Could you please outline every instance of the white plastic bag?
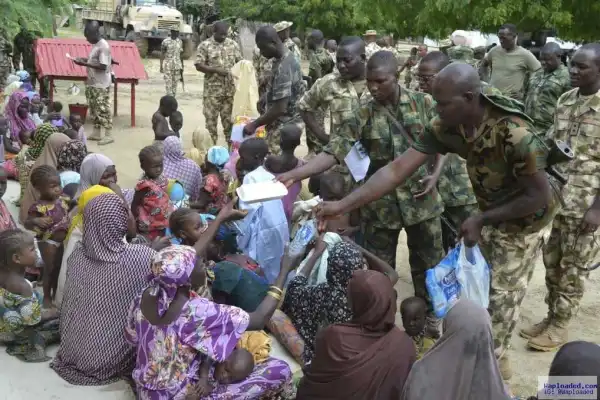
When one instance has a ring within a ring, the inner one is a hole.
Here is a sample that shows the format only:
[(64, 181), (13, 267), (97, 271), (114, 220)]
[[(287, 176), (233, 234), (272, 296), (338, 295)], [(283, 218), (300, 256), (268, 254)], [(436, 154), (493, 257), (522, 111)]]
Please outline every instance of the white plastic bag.
[(461, 298), (466, 298), (474, 302), (484, 308), (488, 308), (489, 302), (490, 274), (489, 266), (484, 258), (478, 245), (471, 247), (467, 247), (461, 242), (458, 247), (460, 247), (460, 251), (458, 260), (457, 277), (460, 287), (460, 294)]

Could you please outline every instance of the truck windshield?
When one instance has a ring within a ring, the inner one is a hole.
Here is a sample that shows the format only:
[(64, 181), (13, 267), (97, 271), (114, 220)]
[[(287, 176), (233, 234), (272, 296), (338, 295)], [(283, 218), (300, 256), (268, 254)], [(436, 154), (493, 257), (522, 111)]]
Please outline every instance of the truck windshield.
[(168, 4), (168, 1), (164, 0), (163, 1), (159, 0), (135, 0), (136, 7), (137, 6), (142, 6), (160, 4)]

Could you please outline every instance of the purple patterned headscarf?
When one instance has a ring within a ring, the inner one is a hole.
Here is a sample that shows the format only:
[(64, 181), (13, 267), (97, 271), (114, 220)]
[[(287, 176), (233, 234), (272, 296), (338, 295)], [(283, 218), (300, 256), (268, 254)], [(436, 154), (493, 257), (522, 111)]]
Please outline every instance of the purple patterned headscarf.
[(19, 138), (20, 132), (24, 130), (28, 131), (32, 131), (36, 129), (35, 123), (29, 114), (25, 119), (18, 116), (18, 109), (23, 99), (28, 98), (27, 93), (21, 90), (18, 90), (10, 95), (8, 103), (5, 109), (5, 118), (9, 121), (12, 140), (20, 143)]
[(161, 316), (166, 312), (170, 304), (175, 298), (179, 287), (191, 286), (191, 276), (196, 264), (196, 251), (192, 246), (178, 245), (173, 245), (162, 250), (155, 255), (152, 262), (150, 280), (151, 295), (158, 297), (158, 314)]

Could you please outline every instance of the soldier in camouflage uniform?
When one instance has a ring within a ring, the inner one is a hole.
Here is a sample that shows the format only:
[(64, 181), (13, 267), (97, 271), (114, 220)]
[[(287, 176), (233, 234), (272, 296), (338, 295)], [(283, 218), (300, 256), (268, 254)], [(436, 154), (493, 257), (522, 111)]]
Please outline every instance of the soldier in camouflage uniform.
[[(265, 58), (260, 52), (259, 48), (256, 46), (253, 55), (253, 65), (255, 69), (256, 77), (258, 85), (259, 98), (263, 97), (266, 90), (267, 85), (270, 78), (270, 75), (272, 60)], [(260, 109), (259, 112), (263, 112)]]
[[(324, 43), (323, 33), (318, 30), (313, 30), (307, 39), (307, 44), (312, 53), (309, 66), (309, 76), (314, 84), (320, 79), (333, 71), (334, 63), (329, 54), (323, 47)], [(323, 107), (314, 112), (315, 121), (319, 126), (319, 131), (314, 132), (307, 123), (306, 136), (307, 145), (309, 150), (309, 155), (313, 156), (321, 152), (323, 147), (328, 141), (328, 137), (324, 133), (324, 127), (325, 115), (328, 109)]]
[(541, 245), (543, 228), (548, 225), (556, 213), (558, 202), (552, 191), (545, 169), (547, 165), (547, 152), (528, 117), (519, 111), (520, 104), (507, 97), (482, 95), (478, 72), (471, 66), (461, 63), (452, 63), (437, 74), (433, 84), (433, 92), (439, 116), (430, 122), (430, 129), (424, 130), (411, 149), (373, 175), (369, 181), (339, 202), (325, 202), (319, 205), (317, 215), (322, 218), (345, 213), (381, 198), (387, 198), (386, 194), (402, 186), (432, 155), (453, 152), (467, 160), (467, 169), (481, 212), (467, 219), (460, 228), (466, 245), (471, 246), (479, 242), (486, 259), (491, 267), (491, 279), (489, 303), (496, 357), (500, 359), (500, 369), (504, 379), (510, 379), (511, 373), (506, 351), (518, 319), (519, 309), (534, 269), (534, 259)]
[(372, 55), (381, 50), (383, 50), (376, 44), (377, 38), (377, 31), (373, 30), (367, 30), (364, 35), (364, 39), (366, 44), (365, 52), (367, 61), (369, 60)]
[(179, 30), (171, 29), (171, 37), (164, 39), (161, 45), (160, 72), (164, 74), (164, 77), (166, 89), (166, 94), (171, 96), (176, 97), (177, 87), (178, 83), (181, 79), (181, 73), (183, 69), (183, 60), (182, 56), (183, 50), (183, 44), (179, 36)]
[(206, 122), (206, 127), (215, 145), (218, 140), (217, 122), (220, 116), (226, 141), (230, 142), (232, 123), (232, 111), (235, 86), (231, 72), (231, 68), (242, 59), (241, 50), (236, 42), (226, 37), (229, 29), (228, 23), (222, 21), (215, 23), (213, 37), (203, 42), (198, 46), (195, 66), (197, 70), (204, 73), (203, 110)]
[(280, 38), (283, 43), (286, 47), (294, 56), (299, 64), (301, 63), (301, 52), (299, 46), (298, 47), (290, 37), (291, 29), (294, 23), (287, 21), (281, 21), (274, 25), (274, 27)]
[(277, 155), (281, 153), (280, 143), (281, 129), (284, 125), (296, 124), (301, 131), (305, 128), (297, 108), (297, 104), (306, 89), (299, 63), (296, 58), (283, 43), (274, 28), (270, 26), (263, 26), (256, 33), (256, 43), (264, 57), (273, 59), (270, 79), (264, 96), (265, 112), (254, 121), (244, 126), (244, 135), (252, 135), (259, 126), (266, 126), (266, 139), (271, 153)]
[(30, 74), (31, 84), (35, 88), (37, 80), (37, 75), (35, 65), (35, 56), (33, 48), (34, 42), (36, 39), (42, 36), (39, 32), (35, 32), (28, 29), (27, 28), (24, 23), (21, 23), (21, 29), (14, 38), (13, 51), (13, 66), (16, 71), (20, 70), (20, 64), (22, 60), (23, 70), (27, 71)]
[(459, 61), (470, 65), (476, 67), (477, 64), (474, 58), (474, 52), (472, 48), (468, 46), (460, 45), (456, 45), (451, 47), (447, 49), (447, 54), (451, 62), (455, 62)]
[(598, 90), (600, 83), (600, 44), (595, 43), (582, 46), (574, 55), (571, 61), (571, 83), (575, 88), (565, 93), (559, 98), (554, 119), (554, 123), (548, 133), (549, 137), (568, 143), (574, 152), (575, 159), (569, 163), (557, 165), (556, 169), (569, 180), (562, 190), (564, 206), (558, 213), (553, 222), (550, 237), (546, 242), (543, 251), (543, 259), (546, 270), (546, 284), (548, 292), (545, 300), (549, 308), (548, 315), (542, 322), (522, 330), (520, 335), (528, 339), (528, 345), (536, 350), (550, 351), (558, 348), (567, 341), (567, 327), (573, 316), (577, 314), (584, 291), (584, 283), (589, 274), (587, 267), (597, 261), (599, 247), (597, 229), (600, 224), (600, 96)]
[(540, 56), (540, 60), (542, 68), (532, 73), (525, 85), (525, 113), (533, 119), (535, 126), (540, 134), (545, 135), (554, 122), (554, 113), (558, 98), (564, 93), (571, 89), (571, 84), (568, 69), (561, 63), (561, 50), (559, 45), (555, 43), (548, 43), (541, 49)]
[(6, 84), (6, 79), (11, 71), (11, 65), (12, 65), (10, 57), (12, 53), (12, 45), (6, 37), (6, 32), (0, 28), (0, 88), (3, 90)]
[[(447, 221), (441, 222), (445, 249), (453, 247), (456, 238), (452, 230), (458, 231), (465, 220), (478, 212), (477, 200), (473, 191), (467, 170), (466, 161), (462, 159), (456, 154), (448, 154), (442, 169), (435, 172), (430, 179), (437, 180), (437, 188), (444, 203), (444, 215)], [(450, 63), (449, 57), (441, 51), (435, 51), (427, 54), (419, 63), (417, 77), (419, 84), (420, 91), (432, 95), (432, 79), (445, 67)], [(453, 225), (448, 226), (447, 222)]]
[[(368, 99), (370, 95), (366, 87), (365, 72), (365, 43), (360, 37), (348, 37), (343, 39), (337, 50), (340, 69), (318, 80), (302, 98), (297, 106), (307, 126), (313, 126), (323, 129), (320, 136), (327, 136), (323, 127), (318, 125), (315, 120), (315, 114), (322, 109), (329, 109), (331, 114), (329, 142), (339, 132), (343, 121), (351, 118), (354, 111), (359, 108), (360, 104)], [(345, 189), (347, 193), (352, 189), (354, 182), (345, 163), (342, 160), (339, 164), (333, 155), (322, 152), (302, 167), (297, 168), (280, 176), (282, 181), (289, 185), (325, 171), (331, 168), (345, 177)]]

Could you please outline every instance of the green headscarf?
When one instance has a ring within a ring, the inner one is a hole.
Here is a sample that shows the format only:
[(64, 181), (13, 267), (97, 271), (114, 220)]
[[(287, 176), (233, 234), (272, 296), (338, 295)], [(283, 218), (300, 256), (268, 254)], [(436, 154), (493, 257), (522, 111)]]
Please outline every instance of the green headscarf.
[(44, 123), (37, 128), (34, 133), (32, 145), (30, 147), (27, 151), (26, 155), (31, 161), (36, 160), (41, 154), (48, 138), (53, 134), (58, 132), (55, 127), (48, 123)]

